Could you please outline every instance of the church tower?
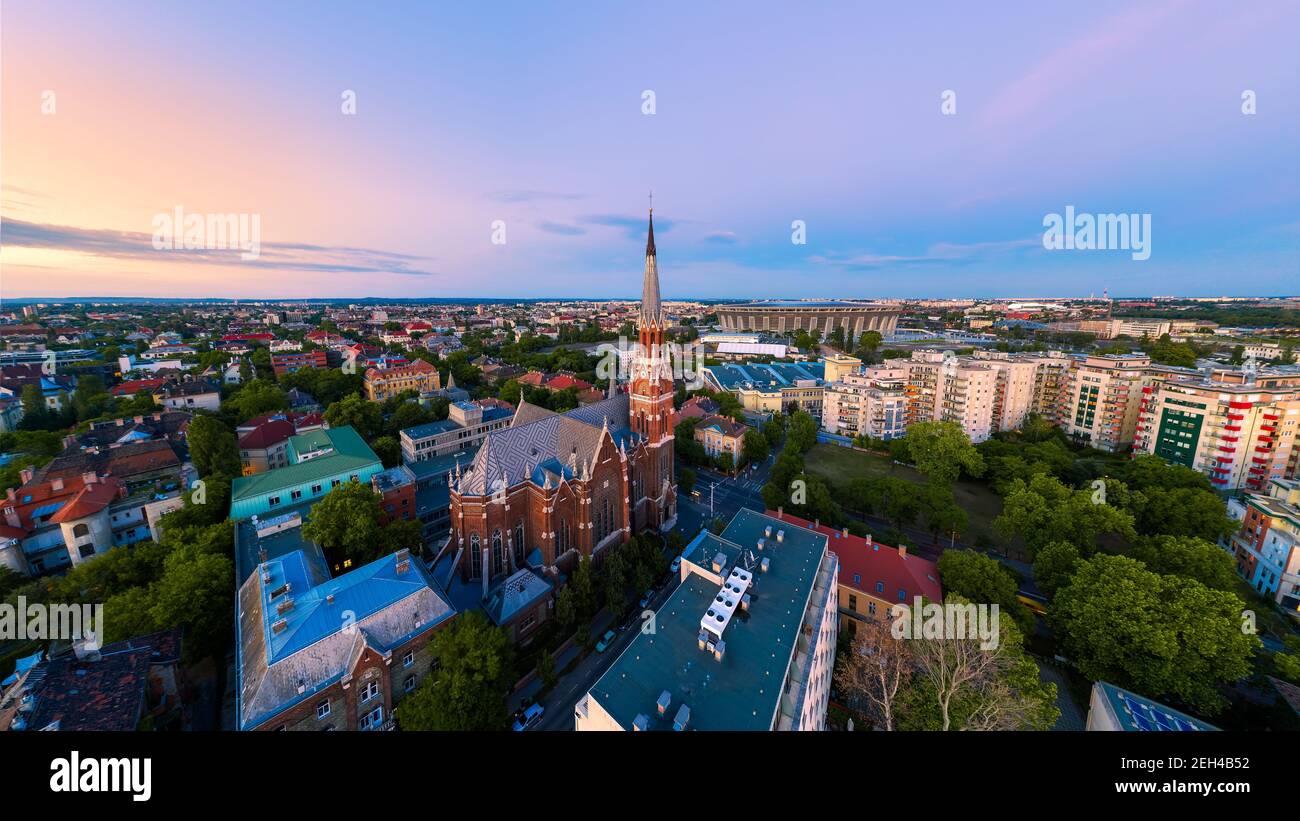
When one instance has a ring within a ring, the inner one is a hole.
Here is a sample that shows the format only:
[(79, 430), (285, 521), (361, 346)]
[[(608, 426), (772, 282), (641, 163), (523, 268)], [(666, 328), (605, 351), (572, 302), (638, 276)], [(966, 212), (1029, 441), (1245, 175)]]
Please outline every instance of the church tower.
[(654, 448), (672, 437), (673, 393), (672, 373), (665, 337), (667, 323), (660, 304), (660, 292), (653, 227), (653, 210), (650, 215), (643, 281), (643, 294), (638, 320), (638, 343), (631, 372), (630, 399), (630, 421), (633, 430), (644, 437)]
[[(638, 322), (638, 344), (632, 364), (629, 403), (629, 422), (632, 430), (643, 438), (647, 446), (637, 468), (641, 480), (642, 495), (655, 503), (642, 510), (644, 518), (638, 516), (638, 521), (659, 528), (671, 527), (676, 512), (672, 423), (674, 414), (672, 369), (666, 342), (667, 321), (662, 309), (653, 228), (653, 212), (651, 208), (643, 281), (643, 293)], [(640, 500), (634, 500), (638, 508)]]

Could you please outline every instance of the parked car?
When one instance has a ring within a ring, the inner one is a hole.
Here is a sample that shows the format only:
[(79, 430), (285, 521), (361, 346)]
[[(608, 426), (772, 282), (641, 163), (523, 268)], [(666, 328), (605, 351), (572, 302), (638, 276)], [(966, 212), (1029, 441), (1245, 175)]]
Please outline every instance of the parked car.
[(647, 608), (653, 596), (653, 590), (647, 590), (639, 603), (639, 605), (642, 609)]
[(677, 574), (680, 570), (682, 559), (680, 555), (673, 559), (670, 568), (670, 573)]
[(596, 651), (599, 653), (603, 653), (611, 646), (616, 635), (615, 631), (609, 629), (603, 636), (596, 646)]
[(522, 714), (517, 716), (512, 727), (514, 731), (524, 731), (529, 729), (539, 723), (544, 712), (544, 707), (538, 703), (534, 703), (525, 709)]

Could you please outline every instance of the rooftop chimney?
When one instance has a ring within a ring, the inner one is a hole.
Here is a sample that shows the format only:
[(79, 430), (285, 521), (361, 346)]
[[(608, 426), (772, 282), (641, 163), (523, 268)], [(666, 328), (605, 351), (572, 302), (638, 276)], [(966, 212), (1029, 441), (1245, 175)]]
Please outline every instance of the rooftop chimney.
[(907, 555), (907, 546), (900, 544), (898, 547), (898, 553), (900, 557), (905, 559)]
[(98, 480), (98, 475), (93, 471), (88, 471), (82, 474), (82, 480), (84, 484), (89, 485), (95, 484)]
[(64, 489), (64, 482), (62, 478), (56, 478), (51, 481), (51, 489), (56, 492)]
[(409, 549), (403, 548), (396, 553), (395, 558), (395, 572), (399, 575), (403, 574), (410, 569), (410, 554)]
[(658, 712), (661, 717), (666, 715), (671, 702), (671, 693), (667, 690), (663, 690), (657, 701), (657, 706)]

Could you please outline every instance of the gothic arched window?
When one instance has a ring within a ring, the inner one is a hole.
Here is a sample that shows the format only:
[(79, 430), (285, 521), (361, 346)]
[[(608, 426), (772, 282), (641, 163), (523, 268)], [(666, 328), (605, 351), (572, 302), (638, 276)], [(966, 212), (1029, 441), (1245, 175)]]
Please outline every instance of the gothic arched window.
[(500, 574), (503, 569), (503, 557), (501, 533), (499, 529), (494, 531), (492, 538), (492, 573), (494, 576)]
[(523, 565), (525, 555), (524, 530), (521, 522), (516, 525), (514, 536), (514, 557), (517, 566)]
[(478, 533), (471, 534), (470, 545), (472, 568), (471, 578), (476, 578), (480, 577), (482, 573), (482, 555), (480, 549), (480, 538)]

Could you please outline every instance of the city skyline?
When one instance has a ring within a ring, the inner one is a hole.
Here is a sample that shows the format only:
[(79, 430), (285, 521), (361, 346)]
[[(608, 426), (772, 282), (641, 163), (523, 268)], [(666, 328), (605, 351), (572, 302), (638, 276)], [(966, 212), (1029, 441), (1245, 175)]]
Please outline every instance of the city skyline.
[[(210, 10), (68, 4), (67, 14), (48, 15), (49, 4), (4, 4), (0, 299), (69, 297), (627, 299), (626, 276), (639, 268), (639, 235), (653, 189), (662, 242), (665, 298), (752, 299), (816, 295), (863, 299), (1170, 294), (1189, 297), (1282, 295), (1300, 275), (1300, 86), (1286, 45), (1300, 29), (1300, 10), (1276, 2), (1228, 10), (1197, 3), (1109, 4), (1073, 23), (1007, 6), (985, 12), (807, 11), (800, 26), (737, 18), (728, 9), (567, 7), (563, 12), (512, 6), (488, 20), (467, 12), (406, 6), (355, 20), (343, 7)], [(1043, 219), (1072, 207), (1089, 213), (1149, 214), (1151, 255), (1142, 261), (1121, 250), (1046, 251)], [(246, 261), (236, 251), (155, 251), (154, 219), (179, 207), (190, 213), (257, 215), (261, 228), (260, 256)], [(229, 14), (246, 22), (238, 49), (217, 34)], [(791, 242), (795, 220), (803, 223), (806, 245)], [(1258, 108), (1243, 113), (1246, 90)], [(941, 111), (950, 90), (955, 114)], [(507, 241), (492, 243), (499, 221)]]

